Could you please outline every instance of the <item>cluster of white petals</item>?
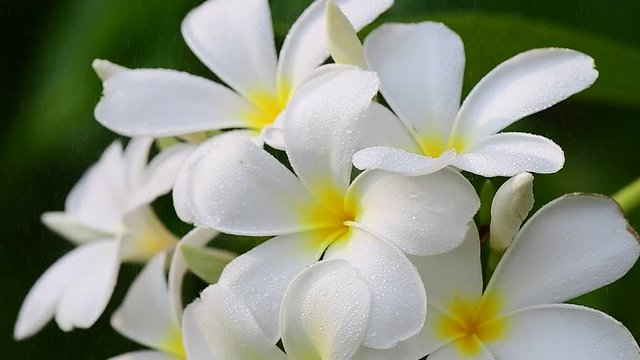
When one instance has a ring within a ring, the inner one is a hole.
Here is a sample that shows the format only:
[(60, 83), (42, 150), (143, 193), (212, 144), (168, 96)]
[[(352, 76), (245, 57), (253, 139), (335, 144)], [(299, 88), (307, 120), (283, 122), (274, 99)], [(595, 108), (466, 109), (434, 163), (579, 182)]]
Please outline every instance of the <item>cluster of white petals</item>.
[[(625, 327), (601, 311), (563, 303), (622, 278), (640, 256), (640, 241), (615, 202), (601, 195), (567, 194), (547, 204), (526, 220), (533, 207), (533, 173), (556, 173), (564, 164), (564, 151), (552, 141), (537, 135), (501, 131), (518, 120), (545, 109), (589, 87), (598, 77), (593, 58), (574, 50), (551, 48), (530, 50), (503, 62), (485, 76), (461, 103), (465, 59), (462, 39), (442, 23), (382, 24), (361, 43), (357, 33), (392, 5), (392, 0), (316, 0), (296, 19), (277, 56), (268, 0), (208, 0), (186, 15), (181, 32), (190, 49), (225, 85), (180, 71), (164, 69), (131, 69), (99, 59), (92, 65), (105, 86), (94, 116), (104, 127), (131, 138), (125, 150), (116, 140), (68, 194), (64, 212), (48, 212), (41, 217), (47, 227), (78, 246), (51, 266), (33, 286), (20, 310), (13, 337), (20, 340), (34, 334), (53, 318), (63, 331), (93, 326), (103, 312), (114, 289), (121, 262), (146, 263), (110, 320), (118, 333), (149, 348), (116, 356), (116, 360), (282, 360), (417, 359), (444, 360), (566, 360), (640, 360), (639, 346)], [(170, 191), (177, 217), (194, 228), (178, 240), (156, 216), (150, 204)], [(268, 238), (240, 256), (206, 245), (220, 233), (237, 236)], [(511, 176), (496, 193), (491, 204), (483, 204), (463, 171), (486, 177)], [(183, 305), (183, 278), (190, 271), (211, 283), (188, 306)], [(500, 259), (487, 286), (483, 286), (482, 238), (488, 239), (487, 249)], [(479, 230), (473, 218), (480, 206), (490, 207), (491, 221)], [(154, 139), (170, 137), (172, 143), (148, 160)], [(331, 54), (334, 64), (323, 64)]]
[(54, 317), (60, 328), (68, 332), (76, 327), (85, 328), (92, 326), (104, 310), (114, 289), (120, 264), (124, 261), (144, 262), (159, 252), (174, 246), (177, 240), (158, 219), (149, 205), (155, 198), (170, 191), (177, 173), (186, 155), (190, 154), (190, 146), (178, 145), (159, 154), (148, 164), (147, 160), (153, 139), (147, 138), (132, 139), (124, 152), (120, 143), (116, 141), (105, 150), (99, 161), (88, 170), (67, 196), (64, 212), (49, 212), (42, 215), (43, 223), (78, 247), (62, 257), (42, 275), (28, 294), (20, 311), (13, 335), (19, 340), (32, 335)]

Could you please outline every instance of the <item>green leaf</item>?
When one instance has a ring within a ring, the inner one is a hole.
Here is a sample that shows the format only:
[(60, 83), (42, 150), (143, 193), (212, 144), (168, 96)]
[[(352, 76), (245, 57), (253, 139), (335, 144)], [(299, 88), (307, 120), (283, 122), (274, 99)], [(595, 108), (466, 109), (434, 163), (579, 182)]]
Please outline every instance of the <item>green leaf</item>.
[(229, 251), (211, 248), (202, 248), (190, 245), (184, 244), (180, 246), (181, 253), (187, 264), (187, 265), (192, 272), (207, 283), (212, 284), (217, 282), (225, 266), (237, 256), (236, 254)]
[(460, 35), (465, 45), (466, 60), (465, 89), (467, 91), (495, 66), (520, 52), (535, 48), (548, 47), (560, 47), (571, 48), (585, 53), (593, 57), (600, 75), (594, 86), (575, 96), (579, 99), (626, 106), (640, 106), (640, 71), (636, 70), (640, 62), (640, 49), (599, 35), (573, 29), (546, 21), (536, 20), (515, 15), (498, 13), (457, 12), (415, 14), (407, 16), (387, 16), (379, 21), (414, 22), (429, 20), (442, 22)]

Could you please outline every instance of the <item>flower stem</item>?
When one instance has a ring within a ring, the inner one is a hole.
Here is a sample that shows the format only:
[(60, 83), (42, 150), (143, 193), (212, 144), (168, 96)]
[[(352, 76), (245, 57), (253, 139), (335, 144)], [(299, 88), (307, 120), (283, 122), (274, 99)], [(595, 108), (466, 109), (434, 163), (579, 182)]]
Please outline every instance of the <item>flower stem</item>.
[(612, 197), (616, 201), (619, 203), (625, 213), (628, 214), (635, 210), (640, 204), (640, 177), (628, 185), (616, 192)]
[(487, 266), (489, 274), (489, 275), (493, 274), (504, 252), (496, 251), (492, 249), (491, 248), (487, 261)]

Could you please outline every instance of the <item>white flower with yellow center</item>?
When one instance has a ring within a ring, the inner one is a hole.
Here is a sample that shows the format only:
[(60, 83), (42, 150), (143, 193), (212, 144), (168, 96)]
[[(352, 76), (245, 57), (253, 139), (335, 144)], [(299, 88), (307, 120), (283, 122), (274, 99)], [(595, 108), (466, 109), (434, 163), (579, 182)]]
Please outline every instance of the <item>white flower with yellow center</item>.
[[(270, 145), (280, 149), (284, 147), (280, 123), (275, 123), (297, 89), (328, 56), (324, 10), (324, 0), (318, 0), (309, 6), (293, 25), (284, 42), (278, 59), (276, 53), (268, 0), (209, 0), (190, 12), (183, 21), (182, 32), (184, 39), (195, 55), (231, 89), (209, 80), (182, 72), (162, 69), (141, 69), (109, 73), (118, 67), (104, 61), (97, 60), (93, 65), (104, 82), (104, 94), (95, 111), (96, 119), (106, 127), (118, 133), (130, 136), (180, 136), (203, 131), (232, 128), (250, 129), (252, 135), (263, 139)], [(392, 5), (393, 0), (344, 0), (337, 2), (357, 29), (364, 27)]]
[(582, 306), (561, 303), (609, 284), (620, 278), (634, 265), (640, 253), (639, 237), (627, 222), (615, 202), (602, 196), (582, 194), (574, 194), (561, 197), (544, 206), (525, 223), (502, 259), (484, 292), (480, 259), (480, 248), (477, 229), (470, 229), (467, 239), (461, 246), (446, 254), (429, 257), (416, 257), (412, 259), (419, 271), (429, 295), (429, 308), (425, 327), (421, 334), (399, 345), (390, 352), (374, 352), (369, 349), (362, 349), (355, 359), (416, 359), (430, 353), (429, 360), (457, 360), (464, 359), (565, 360), (640, 359), (638, 346), (629, 331), (618, 322), (604, 313)]
[(197, 225), (210, 227), (225, 233), (255, 236), (276, 236), (227, 264), (218, 284), (230, 288), (249, 309), (267, 338), (275, 345), (280, 336), (278, 317), (282, 297), (293, 278), (305, 268), (321, 259), (346, 259), (368, 281), (372, 299), (371, 317), (364, 341), (365, 347), (386, 348), (417, 333), (423, 327), (426, 299), (423, 286), (414, 267), (404, 254), (432, 254), (445, 252), (459, 245), (466, 233), (467, 223), (480, 206), (477, 195), (466, 179), (456, 172), (447, 169), (428, 176), (410, 178), (378, 171), (363, 172), (351, 183), (352, 157), (367, 126), (365, 114), (378, 88), (376, 74), (351, 67), (338, 68), (307, 83), (293, 99), (286, 114), (284, 129), (288, 157), (295, 174), (268, 153), (246, 138), (226, 136), (217, 137), (200, 146), (187, 161), (188, 192), (187, 200)]
[(173, 255), (169, 271), (169, 280), (168, 285), (165, 272), (166, 251), (162, 252), (154, 257), (145, 267), (130, 287), (122, 304), (111, 317), (111, 324), (118, 332), (127, 337), (154, 350), (143, 350), (126, 353), (112, 358), (110, 360), (185, 360), (186, 356), (183, 344), (181, 327), (182, 309), (182, 279), (187, 270), (186, 266), (180, 252), (180, 246), (187, 245), (202, 247), (218, 233), (213, 230), (196, 228), (182, 238)]
[(381, 82), (380, 91), (395, 114), (388, 111), (377, 115), (396, 119), (388, 121), (387, 133), (395, 134), (382, 146), (374, 146), (362, 150), (354, 155), (354, 165), (360, 169), (379, 169), (409, 175), (424, 175), (450, 165), (485, 177), (500, 176), (512, 176), (523, 172), (554, 173), (561, 169), (564, 163), (564, 154), (560, 147), (545, 137), (523, 133), (497, 133), (518, 120), (547, 108), (590, 86), (598, 76), (591, 57), (573, 50), (552, 48), (530, 50), (503, 62), (483, 78), (460, 105), (465, 60), (463, 44), (458, 35), (440, 23), (426, 22), (414, 24), (384, 24), (369, 34), (362, 48), (348, 19), (343, 16), (339, 8), (327, 3), (327, 16), (329, 43), (335, 61), (372, 69), (377, 72)]
[(251, 311), (233, 291), (224, 285), (216, 284), (206, 289), (198, 300), (188, 307), (183, 318), (184, 341), (188, 358), (194, 360), (224, 359), (229, 360), (259, 359), (266, 360), (350, 360), (365, 337), (374, 301), (369, 290), (369, 282), (345, 260), (336, 259), (323, 261), (309, 267), (293, 280), (283, 299), (280, 321), (282, 328), (282, 341), (286, 354), (271, 341), (262, 331)]
[(169, 191), (185, 156), (191, 151), (189, 146), (178, 145), (159, 154), (147, 165), (147, 159), (152, 139), (141, 138), (131, 140), (126, 150), (116, 141), (105, 150), (99, 161), (88, 170), (67, 196), (64, 212), (49, 212), (42, 215), (42, 221), (51, 229), (75, 244), (77, 248), (61, 258), (44, 273), (29, 292), (20, 310), (14, 331), (14, 337), (19, 340), (33, 335), (54, 317), (59, 327), (66, 332), (76, 327), (83, 328), (91, 327), (104, 310), (115, 286), (120, 263), (124, 261), (142, 262), (176, 243), (176, 239), (161, 223), (149, 205), (155, 198)]

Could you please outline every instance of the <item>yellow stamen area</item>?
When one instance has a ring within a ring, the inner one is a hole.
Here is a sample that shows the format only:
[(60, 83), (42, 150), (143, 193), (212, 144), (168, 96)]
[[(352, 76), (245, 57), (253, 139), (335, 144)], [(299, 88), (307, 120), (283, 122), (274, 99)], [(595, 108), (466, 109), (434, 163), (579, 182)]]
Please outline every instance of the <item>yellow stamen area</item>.
[(420, 146), (423, 155), (424, 155), (436, 158), (443, 154), (446, 150), (453, 149), (458, 153), (460, 153), (465, 149), (467, 145), (465, 140), (459, 137), (453, 137), (448, 140), (440, 136), (436, 135), (430, 135), (417, 138), (417, 141)]
[(290, 97), (291, 89), (291, 84), (283, 82), (279, 84), (277, 94), (265, 91), (258, 91), (250, 93), (246, 95), (255, 108), (254, 110), (244, 115), (255, 129), (261, 129), (265, 126), (273, 123), (278, 116), (286, 106)]
[(127, 236), (123, 244), (122, 256), (124, 260), (136, 262), (145, 262), (149, 259), (165, 249), (175, 246), (178, 240), (160, 221), (157, 217), (150, 209), (142, 213), (134, 220), (132, 225), (127, 226), (125, 233)]
[(314, 246), (321, 246), (325, 248), (334, 241), (345, 237), (350, 231), (348, 224), (356, 219), (357, 213), (357, 209), (356, 204), (346, 200), (341, 190), (330, 181), (322, 182), (320, 186), (311, 186), (314, 191), (315, 201), (303, 204), (299, 207), (302, 222), (310, 227), (325, 228), (329, 229), (330, 235), (314, 242)]
[(180, 359), (187, 360), (186, 352), (183, 345), (182, 338), (182, 334), (179, 328), (175, 328), (172, 332), (168, 339), (164, 342), (160, 348), (163, 352), (171, 354)]
[(503, 337), (508, 326), (506, 318), (502, 317), (498, 317), (501, 305), (500, 300), (495, 296), (485, 296), (479, 303), (458, 299), (452, 301), (448, 307), (449, 316), (445, 316), (438, 320), (437, 327), (437, 332), (440, 337), (444, 339), (455, 339), (455, 345), (461, 354), (465, 356), (476, 356), (481, 352), (480, 343), (485, 343), (497, 340)]

